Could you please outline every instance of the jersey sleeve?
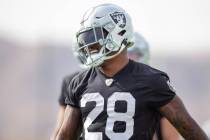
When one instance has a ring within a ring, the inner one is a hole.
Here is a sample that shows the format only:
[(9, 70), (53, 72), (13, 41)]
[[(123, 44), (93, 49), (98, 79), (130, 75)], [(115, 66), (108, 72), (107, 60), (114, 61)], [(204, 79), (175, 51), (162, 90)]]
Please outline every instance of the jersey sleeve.
[(75, 76), (80, 72), (77, 71), (73, 73), (65, 77), (64, 77), (62, 82), (60, 95), (58, 100), (60, 105), (66, 106), (65, 100), (67, 95), (68, 95), (68, 87), (70, 83), (70, 82), (74, 77)]
[(61, 92), (59, 97), (59, 101), (58, 99), (60, 105), (65, 106), (66, 104), (65, 105), (65, 100), (67, 93), (67, 84), (65, 78), (62, 82), (61, 88)]
[(159, 74), (153, 77), (151, 83), (150, 81), (152, 89), (150, 94), (149, 95), (148, 100), (149, 106), (153, 107), (154, 108), (158, 108), (162, 106), (167, 104), (168, 103), (173, 99), (176, 94), (174, 89), (173, 88), (170, 84), (169, 77), (167, 75), (163, 74)]
[(70, 105), (70, 106), (79, 108), (79, 101), (77, 96), (77, 92), (78, 88), (77, 90), (78, 83), (76, 78), (77, 76), (74, 78), (73, 78), (69, 85), (67, 89), (68, 91), (67, 95), (65, 99), (65, 103), (66, 105)]

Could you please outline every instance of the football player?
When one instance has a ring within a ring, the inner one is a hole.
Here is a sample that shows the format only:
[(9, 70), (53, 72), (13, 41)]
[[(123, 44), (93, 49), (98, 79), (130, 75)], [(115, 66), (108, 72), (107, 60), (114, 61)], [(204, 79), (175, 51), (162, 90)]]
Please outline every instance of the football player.
[[(148, 43), (139, 33), (135, 32), (134, 35), (134, 44), (132, 47), (128, 48), (128, 57), (131, 59), (141, 63), (148, 64), (149, 64), (150, 56), (149, 44)], [(154, 136), (153, 140), (180, 140), (180, 137), (178, 133), (175, 129), (169, 122), (166, 118), (162, 117), (160, 120), (160, 122), (156, 130), (156, 132)]]
[(81, 24), (81, 28), (76, 35), (78, 44), (78, 48), (76, 50), (84, 64), (91, 67), (85, 71), (79, 73), (70, 81), (68, 93), (65, 103), (67, 104), (63, 123), (55, 140), (74, 140), (77, 136), (77, 132), (82, 118), (84, 138), (86, 140), (135, 140), (139, 139), (144, 140), (152, 140), (157, 125), (162, 115), (170, 121), (183, 136), (186, 140), (208, 140), (207, 136), (187, 112), (182, 102), (173, 89), (169, 82), (169, 78), (167, 74), (159, 70), (153, 68), (147, 65), (129, 60), (127, 56), (127, 48), (133, 45), (132, 38), (133, 34), (131, 18), (123, 9), (118, 6), (111, 4), (104, 4), (94, 7), (87, 11), (83, 17)]

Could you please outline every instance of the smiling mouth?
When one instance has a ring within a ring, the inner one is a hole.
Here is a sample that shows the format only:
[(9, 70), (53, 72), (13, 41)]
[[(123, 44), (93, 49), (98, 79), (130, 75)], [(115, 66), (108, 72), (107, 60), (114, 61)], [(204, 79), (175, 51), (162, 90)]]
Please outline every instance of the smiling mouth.
[(99, 53), (99, 52), (101, 48), (101, 47), (98, 43), (96, 44), (95, 44), (91, 46), (88, 48), (90, 53), (92, 54)]
[(92, 54), (100, 52), (97, 50), (91, 50), (90, 53)]

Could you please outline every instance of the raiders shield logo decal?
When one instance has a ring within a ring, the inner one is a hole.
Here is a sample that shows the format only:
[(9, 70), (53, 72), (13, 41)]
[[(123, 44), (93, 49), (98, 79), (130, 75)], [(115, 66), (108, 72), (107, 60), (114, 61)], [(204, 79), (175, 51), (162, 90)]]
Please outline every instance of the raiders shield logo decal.
[(112, 19), (119, 27), (124, 28), (126, 24), (126, 19), (124, 14), (120, 12), (115, 12), (111, 14), (110, 15)]

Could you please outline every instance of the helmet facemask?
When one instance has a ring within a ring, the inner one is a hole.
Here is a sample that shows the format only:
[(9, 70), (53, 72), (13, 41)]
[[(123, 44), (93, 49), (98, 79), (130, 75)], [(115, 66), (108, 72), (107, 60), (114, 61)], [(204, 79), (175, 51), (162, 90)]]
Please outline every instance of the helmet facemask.
[(76, 36), (77, 38), (77, 43), (78, 47), (76, 51), (77, 51), (80, 58), (83, 64), (93, 67), (101, 65), (104, 61), (105, 60), (112, 58), (113, 54), (114, 54), (118, 51), (120, 47), (112, 41), (111, 36), (110, 37), (109, 33), (104, 27), (100, 26), (93, 26), (88, 28), (80, 30), (77, 34)]

